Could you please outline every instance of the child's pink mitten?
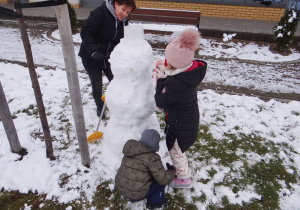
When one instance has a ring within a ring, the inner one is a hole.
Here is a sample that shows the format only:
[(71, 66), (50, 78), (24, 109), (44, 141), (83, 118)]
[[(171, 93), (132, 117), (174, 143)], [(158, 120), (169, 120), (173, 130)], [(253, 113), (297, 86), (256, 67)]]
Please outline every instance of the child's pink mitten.
[(164, 64), (163, 60), (157, 60), (155, 66), (155, 68), (159, 68), (157, 67)]
[(160, 70), (161, 69), (156, 69), (157, 73), (156, 77), (158, 78), (156, 79), (164, 78), (168, 77), (167, 76), (165, 73), (166, 68), (164, 66), (164, 71)]

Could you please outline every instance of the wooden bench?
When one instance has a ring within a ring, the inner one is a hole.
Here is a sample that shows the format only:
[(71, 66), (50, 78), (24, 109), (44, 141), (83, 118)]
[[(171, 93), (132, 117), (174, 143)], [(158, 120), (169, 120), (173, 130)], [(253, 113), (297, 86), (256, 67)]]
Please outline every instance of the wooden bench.
[(138, 21), (152, 22), (161, 23), (170, 23), (179, 24), (192, 25), (196, 26), (199, 31), (201, 11), (176, 10), (159, 9), (151, 8), (138, 8), (129, 15), (127, 19), (129, 20)]

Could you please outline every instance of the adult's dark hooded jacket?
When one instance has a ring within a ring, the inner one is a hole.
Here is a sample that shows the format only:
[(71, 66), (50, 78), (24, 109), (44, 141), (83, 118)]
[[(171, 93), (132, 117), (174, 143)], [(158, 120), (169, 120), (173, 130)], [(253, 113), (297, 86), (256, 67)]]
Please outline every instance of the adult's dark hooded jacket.
[(124, 37), (124, 26), (129, 24), (126, 18), (120, 22), (114, 12), (114, 7), (111, 2), (111, 0), (107, 0), (100, 6), (91, 12), (85, 23), (82, 28), (80, 33), (82, 42), (78, 55), (84, 59), (89, 61), (94, 62), (93, 58), (91, 56), (96, 50), (103, 54), (105, 58), (103, 62), (99, 63), (100, 67), (105, 71), (105, 69), (110, 69), (110, 65), (108, 61), (111, 53), (114, 48), (120, 41), (120, 39)]
[(151, 149), (147, 146), (140, 142), (135, 140), (130, 140), (125, 143), (123, 150), (124, 156), (120, 167), (115, 178), (115, 186), (119, 193), (125, 197), (134, 200), (139, 200), (143, 199), (150, 189), (150, 187), (154, 179), (161, 185), (166, 185), (170, 183), (175, 177), (174, 171), (170, 169), (166, 171), (162, 164), (161, 158), (155, 151)]
[(203, 61), (195, 60), (194, 59), (192, 67), (183, 72), (170, 76), (168, 76), (164, 79), (158, 79), (156, 90), (155, 99), (157, 106), (164, 109), (166, 113), (166, 117), (165, 120), (167, 125), (165, 130), (166, 134), (166, 141), (168, 150), (171, 150), (176, 139), (177, 139), (180, 148), (183, 152), (191, 146), (195, 141), (197, 137), (199, 124), (199, 112), (197, 96), (197, 87), (205, 77), (207, 67), (207, 63)]

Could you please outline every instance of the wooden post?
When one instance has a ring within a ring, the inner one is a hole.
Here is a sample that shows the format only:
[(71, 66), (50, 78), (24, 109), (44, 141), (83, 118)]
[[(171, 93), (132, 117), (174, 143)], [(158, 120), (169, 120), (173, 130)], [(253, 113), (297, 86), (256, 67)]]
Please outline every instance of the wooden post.
[[(19, 27), (26, 55), (28, 67), (34, 93), (37, 105), (42, 126), (44, 134), (45, 141), (46, 147), (46, 156), (52, 160), (56, 159), (55, 158), (53, 154), (52, 138), (51, 137), (44, 106), (41, 92), (34, 64), (33, 59), (31, 47), (28, 36), (25, 23), (23, 16), (22, 18), (18, 18)], [(16, 9), (17, 13), (22, 15), (22, 9)]]
[(67, 3), (62, 5), (56, 6), (55, 11), (59, 30), (61, 41), (64, 58), (69, 88), (71, 99), (73, 114), (76, 128), (77, 136), (79, 143), (82, 164), (87, 167), (91, 166), (90, 165), (90, 156), (88, 146), (83, 110), (81, 97), (77, 67), (74, 47), (70, 22), (70, 20)]
[(7, 101), (2, 87), (1, 80), (0, 82), (0, 115), (4, 128), (6, 132), (7, 137), (9, 141), (10, 146), (13, 153), (21, 153), (22, 149), (20, 143), (19, 144), (19, 140), (14, 124), (12, 118)]

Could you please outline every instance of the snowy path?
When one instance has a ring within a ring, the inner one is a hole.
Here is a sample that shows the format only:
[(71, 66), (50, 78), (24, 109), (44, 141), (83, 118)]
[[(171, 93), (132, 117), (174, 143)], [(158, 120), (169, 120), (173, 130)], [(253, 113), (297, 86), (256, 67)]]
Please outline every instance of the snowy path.
[[(208, 73), (206, 82), (210, 82), (218, 84), (229, 85), (233, 85), (241, 87), (246, 87), (258, 90), (291, 93), (291, 92), (300, 93), (300, 72), (295, 70), (297, 64), (293, 63), (284, 63), (274, 64), (263, 62), (256, 62), (250, 61), (236, 60), (232, 59), (227, 61), (223, 61), (211, 59), (206, 59), (210, 65), (210, 71)], [(300, 63), (298, 63), (298, 69)]]
[[(300, 65), (300, 61), (297, 61), (274, 63), (242, 60), (237, 58), (218, 58), (218, 59), (211, 57), (213, 56), (205, 57), (197, 56), (197, 58), (205, 60), (208, 64), (209, 69), (205, 78), (204, 83), (210, 83), (218, 85), (226, 86), (230, 86), (243, 87), (257, 91), (281, 93), (295, 93), (300, 94), (300, 71), (299, 67)], [(158, 56), (162, 56), (161, 50), (154, 50)]]

